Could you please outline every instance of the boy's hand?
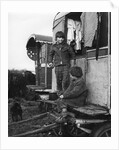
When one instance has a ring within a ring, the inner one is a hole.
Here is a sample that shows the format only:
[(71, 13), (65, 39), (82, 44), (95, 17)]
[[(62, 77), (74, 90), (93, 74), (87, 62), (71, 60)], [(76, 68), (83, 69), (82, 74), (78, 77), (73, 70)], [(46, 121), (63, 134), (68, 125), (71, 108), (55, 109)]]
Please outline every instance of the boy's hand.
[(53, 67), (53, 63), (49, 63), (49, 67)]
[(62, 95), (60, 95), (60, 98), (64, 98), (64, 96)]
[(74, 59), (74, 67), (76, 64), (76, 59)]

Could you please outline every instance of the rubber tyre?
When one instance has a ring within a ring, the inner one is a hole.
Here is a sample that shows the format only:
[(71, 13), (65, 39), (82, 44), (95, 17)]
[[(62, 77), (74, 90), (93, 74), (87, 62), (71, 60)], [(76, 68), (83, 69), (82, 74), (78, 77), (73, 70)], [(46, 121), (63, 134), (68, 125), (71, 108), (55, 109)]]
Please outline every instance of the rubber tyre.
[(111, 137), (111, 123), (109, 122), (107, 123), (102, 125), (97, 128), (92, 132), (91, 136), (96, 137)]

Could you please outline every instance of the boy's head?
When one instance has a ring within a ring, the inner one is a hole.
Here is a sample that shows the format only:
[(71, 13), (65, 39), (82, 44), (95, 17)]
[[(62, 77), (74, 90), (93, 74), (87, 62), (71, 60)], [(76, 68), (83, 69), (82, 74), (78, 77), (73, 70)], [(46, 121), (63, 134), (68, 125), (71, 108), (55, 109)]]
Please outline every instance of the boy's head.
[(56, 40), (58, 44), (62, 43), (65, 39), (65, 36), (63, 32), (62, 31), (58, 31), (55, 36)]
[(71, 67), (70, 72), (71, 77), (74, 78), (81, 78), (83, 75), (81, 67), (76, 66), (72, 66), (74, 67)]

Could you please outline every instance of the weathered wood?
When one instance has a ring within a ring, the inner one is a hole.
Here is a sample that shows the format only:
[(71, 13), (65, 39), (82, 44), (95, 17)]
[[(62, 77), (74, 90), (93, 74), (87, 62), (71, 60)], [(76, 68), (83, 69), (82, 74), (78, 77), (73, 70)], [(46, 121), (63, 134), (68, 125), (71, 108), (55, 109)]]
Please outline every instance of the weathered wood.
[(47, 103), (49, 104), (58, 105), (54, 102), (56, 101), (46, 100), (39, 100), (39, 102)]
[(33, 134), (37, 134), (42, 132), (46, 132), (47, 131), (55, 128), (59, 126), (58, 124), (54, 123), (46, 126), (44, 126), (39, 129), (34, 130), (26, 132), (27, 133), (17, 134), (19, 135), (14, 135), (14, 137), (23, 137), (28, 136)]
[(87, 106), (76, 108), (75, 109), (75, 110), (85, 114), (92, 115), (106, 114), (108, 113), (108, 109), (105, 108), (97, 105), (98, 106), (94, 105), (85, 105)]
[(41, 128), (41, 125), (34, 125), (31, 127), (36, 128)]
[(8, 127), (15, 125), (24, 123), (35, 119), (40, 119), (46, 116), (47, 116), (48, 113), (42, 113), (44, 114), (37, 115), (31, 118), (17, 122), (12, 123), (8, 124)]
[[(32, 106), (38, 106), (40, 103), (40, 101), (28, 101), (24, 100), (24, 102), (23, 100), (24, 104), (29, 105), (29, 107)], [(27, 107), (28, 107), (28, 106), (27, 105)]]

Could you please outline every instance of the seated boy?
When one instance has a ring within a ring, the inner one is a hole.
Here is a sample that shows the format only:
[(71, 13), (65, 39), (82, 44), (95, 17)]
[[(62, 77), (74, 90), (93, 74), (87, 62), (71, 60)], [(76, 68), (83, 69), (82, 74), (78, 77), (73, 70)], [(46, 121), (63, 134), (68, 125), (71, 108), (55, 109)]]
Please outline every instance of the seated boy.
[(56, 102), (59, 110), (61, 110), (61, 116), (55, 121), (60, 122), (62, 122), (64, 117), (66, 117), (68, 113), (67, 112), (67, 105), (69, 106), (76, 107), (80, 107), (84, 105), (85, 103), (86, 98), (87, 96), (87, 92), (86, 92), (87, 90), (85, 82), (82, 76), (83, 76), (82, 69), (80, 67), (76, 66), (72, 67), (71, 67), (70, 71), (70, 75), (71, 81), (69, 86), (65, 92), (61, 95), (60, 94), (60, 98), (56, 101), (58, 102)]

